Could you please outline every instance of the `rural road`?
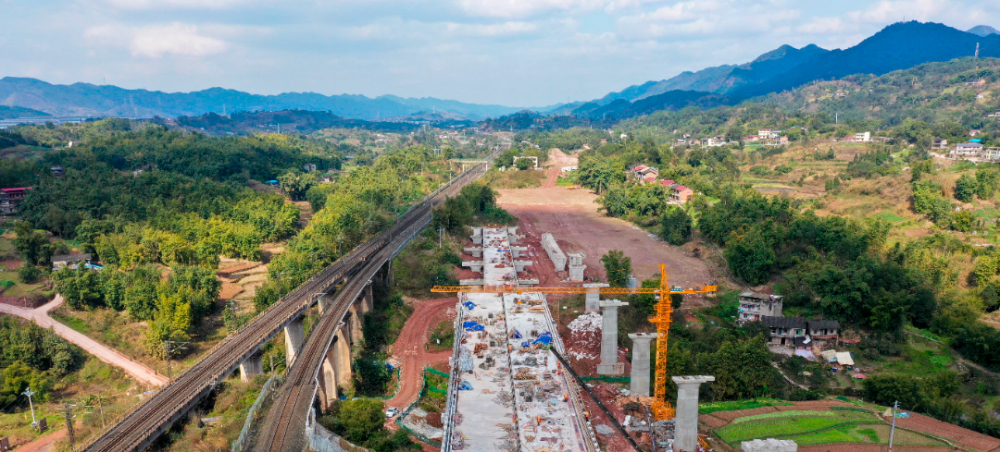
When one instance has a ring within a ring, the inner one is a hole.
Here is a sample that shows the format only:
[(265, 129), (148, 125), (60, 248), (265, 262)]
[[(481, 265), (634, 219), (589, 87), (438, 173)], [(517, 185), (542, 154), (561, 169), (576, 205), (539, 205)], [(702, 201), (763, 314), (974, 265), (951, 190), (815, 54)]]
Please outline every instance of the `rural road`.
[(414, 310), (404, 326), (393, 346), (392, 355), (401, 360), (401, 369), (400, 388), (394, 396), (386, 402), (386, 406), (404, 409), (417, 400), (421, 390), (424, 367), (448, 362), (448, 358), (453, 354), (451, 349), (428, 353), (425, 349), (431, 331), (442, 321), (450, 318), (449, 314), (454, 316), (454, 307), (458, 301), (457, 296), (423, 301), (413, 300)]
[(104, 362), (121, 368), (139, 382), (155, 386), (161, 386), (167, 383), (168, 379), (142, 364), (134, 361), (117, 351), (109, 348), (81, 333), (51, 318), (49, 312), (61, 305), (63, 301), (62, 295), (57, 295), (52, 301), (35, 309), (26, 309), (0, 303), (0, 314), (7, 314), (23, 318), (33, 322), (43, 328), (52, 330), (59, 336), (80, 347)]

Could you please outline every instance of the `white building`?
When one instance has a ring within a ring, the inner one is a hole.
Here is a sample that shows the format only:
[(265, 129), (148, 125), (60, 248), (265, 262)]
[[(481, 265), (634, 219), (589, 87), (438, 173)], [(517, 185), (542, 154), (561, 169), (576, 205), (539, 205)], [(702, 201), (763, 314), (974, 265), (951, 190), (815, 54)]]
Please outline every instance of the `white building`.
[(781, 132), (780, 130), (764, 129), (760, 129), (757, 135), (760, 139), (764, 140), (769, 139), (777, 139)]
[(862, 132), (864, 133), (859, 133), (855, 134), (852, 140), (854, 142), (861, 142), (865, 143), (867, 142), (871, 142), (871, 133), (869, 132)]

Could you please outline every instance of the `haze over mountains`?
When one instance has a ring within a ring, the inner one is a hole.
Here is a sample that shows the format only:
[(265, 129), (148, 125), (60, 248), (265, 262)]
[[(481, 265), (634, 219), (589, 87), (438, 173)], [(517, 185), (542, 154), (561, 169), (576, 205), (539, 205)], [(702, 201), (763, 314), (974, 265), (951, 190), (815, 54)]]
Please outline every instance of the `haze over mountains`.
[(211, 112), (220, 114), (228, 112), (242, 111), (298, 109), (316, 111), (327, 111), (342, 117), (370, 120), (404, 116), (422, 112), (448, 112), (474, 119), (507, 114), (521, 110), (514, 107), (472, 104), (433, 98), (403, 98), (395, 96), (381, 96), (374, 98), (348, 94), (328, 96), (315, 93), (284, 93), (277, 95), (257, 95), (229, 89), (215, 88), (188, 93), (168, 93), (157, 91), (123, 89), (115, 86), (78, 83), (71, 85), (56, 85), (30, 78), (6, 77), (0, 80), (0, 105), (24, 107), (58, 116), (111, 116), (135, 118), (194, 116)]
[[(672, 78), (635, 85), (592, 101), (534, 109), (543, 114), (569, 114), (599, 120), (616, 120), (663, 110), (674, 110), (692, 106), (707, 108), (738, 103), (750, 98), (793, 89), (814, 81), (836, 79), (855, 74), (880, 75), (924, 63), (945, 61), (974, 55), (978, 44), (980, 57), (1000, 57), (1000, 32), (983, 24), (965, 32), (942, 24), (911, 21), (893, 24), (848, 49), (827, 50), (811, 44), (800, 48), (785, 45), (761, 55), (749, 63), (713, 67), (694, 72), (684, 72)], [(440, 116), (449, 119), (480, 119), (511, 114), (524, 109), (497, 105), (482, 105), (430, 98), (403, 98), (395, 96), (325, 95), (314, 93), (285, 93), (277, 95), (259, 95), (219, 88), (187, 93), (170, 93), (77, 83), (72, 85), (54, 85), (36, 79), (7, 77), (0, 80), (0, 106), (21, 107), (59, 116), (173, 117), (242, 111), (273, 111), (291, 109), (329, 112), (340, 117), (356, 119), (423, 119)]]

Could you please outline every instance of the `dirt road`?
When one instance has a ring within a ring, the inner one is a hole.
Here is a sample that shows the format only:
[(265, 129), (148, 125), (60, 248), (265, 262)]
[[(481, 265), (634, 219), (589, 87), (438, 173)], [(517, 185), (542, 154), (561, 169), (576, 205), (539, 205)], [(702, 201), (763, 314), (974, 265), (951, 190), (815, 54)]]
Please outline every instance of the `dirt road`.
[(454, 318), (456, 313), (454, 307), (458, 301), (457, 296), (424, 301), (413, 300), (414, 311), (407, 321), (392, 348), (392, 356), (402, 361), (400, 387), (395, 396), (386, 402), (387, 406), (403, 409), (417, 400), (422, 384), (423, 370), (425, 366), (433, 366), (447, 362), (453, 350), (444, 350), (436, 352), (426, 352), (425, 347), (429, 339), (430, 331), (443, 320)]
[(52, 301), (36, 309), (24, 309), (0, 303), (0, 314), (7, 314), (17, 316), (31, 321), (44, 328), (53, 330), (57, 335), (79, 346), (102, 361), (121, 368), (138, 381), (144, 384), (159, 386), (166, 384), (168, 379), (142, 364), (134, 361), (122, 354), (101, 344), (81, 333), (51, 318), (49, 312), (61, 305), (63, 301), (62, 295), (57, 295)]

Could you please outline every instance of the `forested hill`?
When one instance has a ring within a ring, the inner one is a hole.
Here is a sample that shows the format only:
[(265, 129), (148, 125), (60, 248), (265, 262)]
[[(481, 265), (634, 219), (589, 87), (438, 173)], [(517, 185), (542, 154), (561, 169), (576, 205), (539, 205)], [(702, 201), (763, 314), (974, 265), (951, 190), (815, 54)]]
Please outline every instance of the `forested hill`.
[(623, 119), (659, 110), (676, 110), (689, 106), (708, 108), (720, 105), (733, 105), (751, 98), (789, 91), (816, 81), (833, 80), (855, 75), (881, 75), (931, 62), (943, 62), (974, 55), (979, 44), (979, 57), (1000, 57), (1000, 35), (994, 34), (984, 36), (962, 31), (940, 24), (911, 21), (891, 25), (853, 47), (843, 50), (828, 51), (814, 46), (807, 46), (801, 49), (785, 46), (763, 55), (751, 63), (740, 66), (721, 66), (694, 73), (686, 73), (664, 82), (648, 82), (576, 107), (569, 113), (594, 120)]
[[(328, 112), (299, 110), (284, 110), (282, 111), (239, 112), (227, 116), (211, 113), (195, 117), (181, 116), (176, 119), (176, 125), (186, 129), (216, 135), (232, 134), (243, 135), (256, 132), (276, 132), (310, 134), (319, 130), (329, 128), (359, 129), (388, 132), (404, 133), (418, 129), (420, 126), (412, 123), (371, 121), (343, 118)], [(166, 125), (167, 121), (157, 121)]]
[(25, 117), (39, 117), (50, 116), (43, 112), (21, 107), (13, 107), (0, 105), (0, 119), (9, 119)]
[(171, 93), (141, 89), (131, 90), (115, 86), (80, 83), (69, 85), (57, 85), (30, 78), (5, 77), (0, 80), (0, 104), (30, 108), (54, 115), (77, 116), (148, 118), (155, 117), (196, 116), (211, 112), (220, 114), (237, 111), (277, 110), (298, 109), (329, 112), (342, 117), (368, 120), (409, 115), (423, 111), (444, 111), (475, 119), (512, 113), (521, 109), (496, 105), (482, 105), (430, 98), (403, 98), (392, 96), (370, 97), (344, 94), (328, 96), (316, 93), (284, 93), (276, 95), (258, 95), (229, 89), (215, 88), (187, 93)]
[(1000, 35), (980, 36), (952, 28), (942, 24), (911, 21), (891, 25), (855, 46), (844, 50), (836, 50), (813, 58), (781, 74), (757, 84), (734, 89), (728, 93), (735, 98), (742, 99), (788, 90), (813, 81), (836, 79), (855, 74), (870, 74), (881, 75), (892, 71), (909, 68), (926, 62), (945, 61), (974, 55), (978, 43), (981, 57), (1000, 57)]

